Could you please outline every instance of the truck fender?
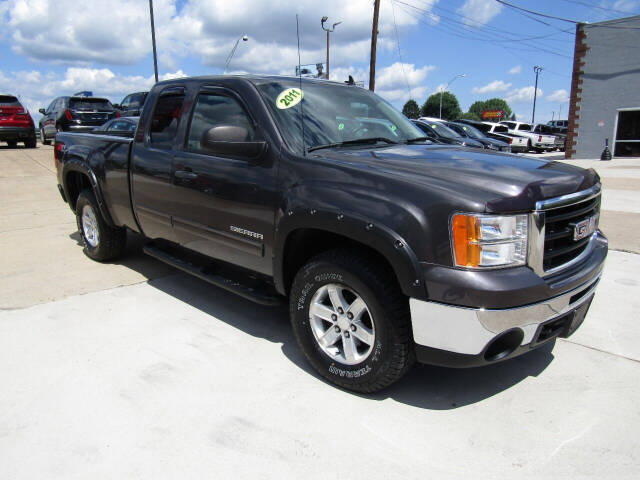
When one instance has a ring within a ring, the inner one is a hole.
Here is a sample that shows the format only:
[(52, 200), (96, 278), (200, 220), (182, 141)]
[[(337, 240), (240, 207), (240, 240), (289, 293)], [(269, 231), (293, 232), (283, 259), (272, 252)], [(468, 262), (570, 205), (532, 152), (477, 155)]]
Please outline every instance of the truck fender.
[(408, 243), (398, 234), (386, 226), (356, 214), (336, 211), (309, 209), (299, 209), (281, 213), (275, 232), (276, 236), (274, 247), (274, 282), (277, 290), (281, 293), (285, 293), (284, 270), (285, 246), (292, 233), (300, 229), (313, 229), (341, 235), (359, 243), (365, 244), (383, 256), (391, 265), (397, 277), (404, 294), (411, 297), (420, 298), (425, 298), (425, 293), (423, 276), (418, 259)]
[(67, 199), (71, 198), (69, 188), (67, 184), (68, 173), (72, 171), (78, 172), (84, 174), (89, 180), (92, 189), (97, 201), (101, 213), (105, 221), (109, 226), (114, 227), (116, 226), (112, 219), (107, 207), (96, 176), (93, 170), (82, 161), (72, 157), (71, 158), (65, 159), (65, 161), (62, 173), (63, 183), (62, 187)]

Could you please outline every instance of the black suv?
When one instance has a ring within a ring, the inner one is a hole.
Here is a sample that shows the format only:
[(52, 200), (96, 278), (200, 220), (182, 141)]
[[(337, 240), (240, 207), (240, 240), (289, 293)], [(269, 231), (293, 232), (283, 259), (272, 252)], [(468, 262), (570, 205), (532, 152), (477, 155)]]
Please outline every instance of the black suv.
[(136, 92), (126, 96), (119, 105), (114, 105), (114, 107), (120, 110), (121, 116), (126, 117), (135, 117), (139, 116), (141, 111), (143, 107), (148, 94), (148, 92)]
[(108, 99), (95, 97), (66, 96), (54, 99), (45, 111), (42, 107), (39, 111), (43, 116), (39, 122), (39, 133), (44, 144), (49, 144), (57, 132), (64, 131), (87, 132), (120, 115)]

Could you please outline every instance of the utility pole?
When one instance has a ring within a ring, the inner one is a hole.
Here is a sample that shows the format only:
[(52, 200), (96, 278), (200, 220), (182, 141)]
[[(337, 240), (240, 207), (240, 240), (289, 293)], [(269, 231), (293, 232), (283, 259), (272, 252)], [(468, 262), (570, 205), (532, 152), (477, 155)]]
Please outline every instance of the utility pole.
[(153, 48), (154, 70), (156, 84), (159, 81), (158, 77), (157, 54), (156, 47), (155, 32), (154, 21), (153, 4), (153, 0), (149, 0), (150, 16), (151, 27), (152, 41)]
[(329, 69), (330, 53), (329, 55), (330, 49), (330, 34), (334, 31), (336, 26), (342, 23), (341, 21), (334, 23), (330, 29), (325, 27), (324, 23), (328, 20), (328, 16), (322, 16), (321, 23), (322, 29), (326, 31), (326, 79), (329, 80)]
[(467, 76), (464, 72), (463, 74), (459, 74), (452, 78), (440, 92), (441, 93), (440, 97), (439, 118), (442, 119), (442, 100), (444, 91), (447, 90), (450, 85), (458, 78), (463, 78)]
[(375, 78), (376, 56), (377, 39), (378, 31), (378, 25), (380, 4), (380, 0), (374, 0), (374, 5), (373, 22), (372, 29), (371, 46), (370, 69), (369, 90), (374, 92), (375, 88)]
[(531, 124), (533, 125), (535, 121), (535, 113), (536, 103), (537, 93), (538, 77), (539, 73), (543, 70), (543, 68), (538, 66), (534, 66), (534, 71), (536, 75), (535, 85), (534, 90), (533, 109), (532, 114), (532, 119)]

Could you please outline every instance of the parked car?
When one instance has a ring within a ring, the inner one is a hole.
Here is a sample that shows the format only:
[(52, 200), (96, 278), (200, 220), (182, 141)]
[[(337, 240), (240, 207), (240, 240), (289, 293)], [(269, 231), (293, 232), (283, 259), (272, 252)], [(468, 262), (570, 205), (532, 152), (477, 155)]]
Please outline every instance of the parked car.
[(18, 142), (23, 142), (26, 148), (36, 148), (36, 143), (35, 128), (33, 120), (28, 111), (21, 103), (17, 97), (13, 95), (0, 94), (0, 141), (7, 142), (10, 148), (15, 148)]
[(565, 151), (566, 135), (566, 128), (562, 127), (554, 127), (544, 124), (535, 124), (532, 129), (533, 133), (536, 133), (546, 135), (550, 135), (554, 136), (555, 140), (555, 148), (560, 151)]
[(108, 121), (102, 125), (93, 129), (91, 133), (103, 134), (129, 137), (133, 137), (137, 128), (139, 117), (120, 117)]
[(40, 136), (44, 144), (50, 144), (56, 133), (65, 131), (88, 132), (101, 125), (110, 119), (116, 118), (119, 114), (108, 99), (104, 98), (79, 96), (65, 96), (54, 99), (46, 109), (41, 108), (39, 112), (43, 115), (39, 122), (39, 128)]
[[(511, 358), (572, 334), (582, 324), (600, 279), (607, 251), (607, 240), (597, 228), (601, 183), (595, 170), (490, 151), (424, 143), (424, 134), (399, 112), (368, 90), (340, 83), (292, 77), (226, 75), (176, 79), (157, 83), (148, 95), (134, 139), (97, 134), (63, 133), (57, 134), (54, 155), (59, 190), (75, 214), (85, 254), (96, 261), (108, 261), (123, 254), (129, 228), (146, 238), (145, 253), (245, 298), (268, 306), (287, 300), (295, 339), (313, 368), (332, 383), (356, 392), (375, 392), (402, 378), (414, 361), (459, 367), (485, 365)], [(366, 105), (368, 122), (362, 122), (359, 105)], [(396, 126), (391, 139), (386, 123)]]
[(444, 123), (450, 128), (462, 136), (469, 138), (481, 143), (484, 147), (486, 149), (510, 153), (511, 151), (511, 145), (507, 142), (494, 139), (487, 136), (482, 132), (474, 127), (463, 123), (449, 122)]
[(427, 117), (423, 117), (412, 121), (428, 138), (439, 143), (454, 145), (458, 145), (473, 148), (484, 148), (483, 144), (473, 139), (466, 137), (464, 137), (448, 127), (444, 122), (439, 119), (431, 119)]
[(483, 121), (479, 121), (463, 119), (459, 119), (457, 122), (473, 126), (487, 136), (510, 144), (512, 154), (513, 153), (527, 152), (527, 139), (509, 134), (507, 127), (498, 123)]
[(148, 94), (148, 92), (138, 92), (127, 95), (120, 103), (113, 106), (120, 111), (121, 116), (126, 117), (138, 117), (140, 114), (145, 101)]
[(528, 139), (527, 144), (528, 150), (533, 150), (539, 153), (556, 149), (556, 138), (552, 135), (540, 134), (532, 131), (532, 125), (527, 123), (511, 121), (502, 121), (501, 124), (507, 127), (510, 134)]

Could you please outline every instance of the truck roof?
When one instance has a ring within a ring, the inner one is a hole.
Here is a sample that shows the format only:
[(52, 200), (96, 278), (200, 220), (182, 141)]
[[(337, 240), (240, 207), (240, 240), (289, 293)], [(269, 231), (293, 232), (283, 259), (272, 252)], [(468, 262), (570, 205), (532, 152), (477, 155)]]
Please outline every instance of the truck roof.
[(213, 81), (228, 80), (232, 79), (248, 81), (257, 84), (277, 80), (293, 81), (297, 82), (301, 80), (303, 84), (308, 83), (326, 83), (338, 86), (353, 87), (356, 85), (350, 85), (344, 82), (339, 81), (315, 78), (280, 75), (237, 74), (227, 75), (216, 75), (194, 76), (170, 79), (159, 82), (155, 85), (168, 85), (183, 81), (190, 81), (194, 80), (201, 81)]

